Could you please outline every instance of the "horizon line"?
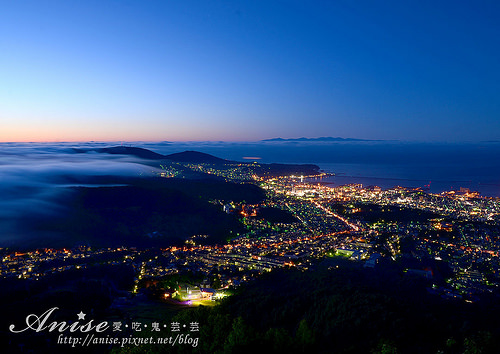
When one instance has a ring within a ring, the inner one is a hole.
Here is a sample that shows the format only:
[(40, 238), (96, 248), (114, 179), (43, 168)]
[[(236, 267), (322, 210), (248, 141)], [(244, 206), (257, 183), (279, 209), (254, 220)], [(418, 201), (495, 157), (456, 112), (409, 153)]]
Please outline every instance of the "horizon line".
[(276, 137), (257, 140), (219, 140), (221, 139), (212, 140), (130, 140), (48, 140), (0, 141), (0, 144), (14, 144), (18, 143), (33, 144), (40, 143), (53, 144), (76, 143), (116, 143), (120, 144), (141, 143), (163, 143), (167, 144), (186, 143), (276, 143), (283, 142), (322, 143), (365, 143), (382, 143), (386, 142), (413, 143), (448, 143), (453, 144), (460, 143), (500, 143), (500, 140), (458, 140), (454, 141), (446, 140), (414, 140), (392, 139), (373, 139), (333, 137), (292, 137), (290, 138)]

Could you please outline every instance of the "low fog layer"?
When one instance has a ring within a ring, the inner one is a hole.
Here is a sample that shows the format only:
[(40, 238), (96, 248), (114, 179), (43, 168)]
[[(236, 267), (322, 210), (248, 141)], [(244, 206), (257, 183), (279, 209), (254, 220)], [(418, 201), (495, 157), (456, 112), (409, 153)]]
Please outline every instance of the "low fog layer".
[(24, 238), (31, 238), (36, 237), (30, 227), (30, 223), (34, 220), (55, 215), (64, 210), (60, 202), (72, 190), (66, 187), (82, 185), (89, 186), (96, 186), (89, 177), (100, 176), (120, 176), (129, 177), (152, 176), (159, 171), (152, 167), (144, 165), (140, 159), (127, 156), (100, 154), (96, 153), (74, 154), (66, 144), (9, 144), (2, 144), (0, 152), (0, 246), (9, 246), (17, 243)]

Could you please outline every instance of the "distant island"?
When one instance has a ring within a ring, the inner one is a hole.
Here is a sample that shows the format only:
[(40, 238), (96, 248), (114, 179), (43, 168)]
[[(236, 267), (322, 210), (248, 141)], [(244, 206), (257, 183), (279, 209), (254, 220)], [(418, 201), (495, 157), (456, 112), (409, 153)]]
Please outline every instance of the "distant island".
[(260, 140), (263, 142), (353, 142), (351, 141), (360, 142), (381, 141), (385, 141), (383, 140), (361, 139), (352, 138), (330, 137), (307, 138), (303, 137), (299, 138), (284, 138), (278, 137), (280, 138), (275, 138)]

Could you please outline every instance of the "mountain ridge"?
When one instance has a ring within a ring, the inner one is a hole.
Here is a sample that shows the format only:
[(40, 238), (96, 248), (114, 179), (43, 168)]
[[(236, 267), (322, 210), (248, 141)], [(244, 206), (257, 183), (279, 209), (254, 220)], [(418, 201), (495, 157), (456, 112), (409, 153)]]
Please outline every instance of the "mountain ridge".
[[(159, 154), (147, 149), (135, 147), (123, 146), (114, 146), (116, 147), (85, 149), (72, 148), (75, 153), (83, 153), (92, 152), (112, 154), (118, 154), (134, 156), (147, 160), (164, 161), (183, 163), (205, 164), (220, 165), (231, 164), (252, 165), (252, 162), (241, 162), (224, 159), (205, 153), (197, 151), (189, 150), (177, 153), (166, 155)], [(286, 174), (297, 174), (310, 175), (319, 174), (319, 166), (312, 164), (293, 164), (271, 163), (259, 164), (261, 170), (257, 174), (265, 176), (270, 176)]]
[(150, 160), (168, 160), (176, 162), (207, 163), (216, 164), (232, 163), (232, 161), (224, 159), (205, 153), (196, 151), (188, 150), (182, 152), (165, 155), (160, 154), (145, 148), (126, 146), (115, 146), (113, 147), (84, 149), (74, 148), (71, 150), (76, 153), (85, 153), (92, 152), (122, 155), (129, 155)]
[(308, 138), (304, 137), (298, 138), (283, 138), (279, 137), (275, 138), (260, 140), (263, 142), (347, 142), (354, 141), (361, 142), (365, 141), (369, 142), (374, 141), (383, 141), (385, 140), (363, 139), (352, 138), (332, 137), (328, 137)]

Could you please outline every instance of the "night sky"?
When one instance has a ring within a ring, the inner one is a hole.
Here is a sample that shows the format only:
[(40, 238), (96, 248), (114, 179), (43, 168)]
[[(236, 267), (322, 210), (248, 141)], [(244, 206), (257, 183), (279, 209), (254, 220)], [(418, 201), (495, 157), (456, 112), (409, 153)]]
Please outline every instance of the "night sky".
[(2, 0), (0, 17), (0, 141), (207, 140), (248, 141), (278, 137), (308, 137), (335, 136), (366, 139), (392, 139), (416, 141), (475, 141), (500, 140), (500, 2), (496, 1), (218, 1), (150, 1), (86, 0), (82, 1)]

